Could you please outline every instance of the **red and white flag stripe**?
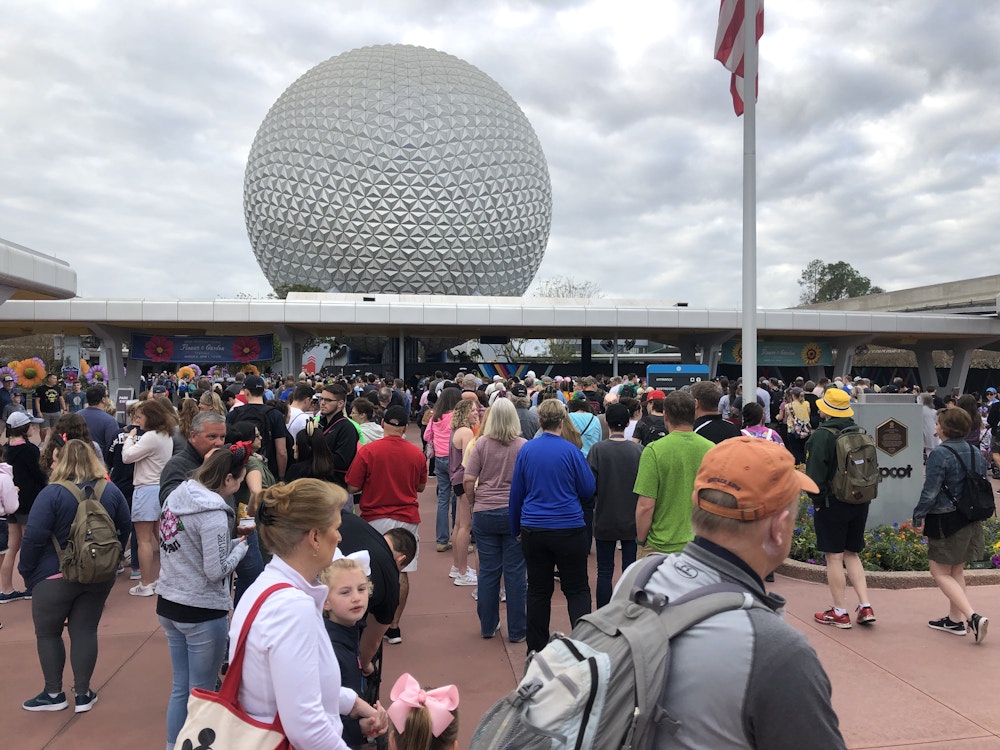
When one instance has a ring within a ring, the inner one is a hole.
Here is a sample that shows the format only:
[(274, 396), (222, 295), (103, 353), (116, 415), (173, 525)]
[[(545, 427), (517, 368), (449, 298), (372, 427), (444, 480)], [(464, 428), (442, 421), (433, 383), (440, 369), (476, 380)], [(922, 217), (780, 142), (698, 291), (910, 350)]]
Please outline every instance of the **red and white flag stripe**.
[[(719, 19), (715, 49), (715, 59), (719, 60), (726, 68), (732, 72), (731, 91), (735, 111), (738, 116), (744, 113), (744, 70), (745, 36), (743, 29), (743, 23), (745, 11), (744, 0), (721, 0)], [(759, 41), (763, 33), (764, 23), (764, 0), (757, 0), (757, 7), (755, 19), (755, 39)], [(757, 90), (757, 78), (755, 78), (755, 99)]]

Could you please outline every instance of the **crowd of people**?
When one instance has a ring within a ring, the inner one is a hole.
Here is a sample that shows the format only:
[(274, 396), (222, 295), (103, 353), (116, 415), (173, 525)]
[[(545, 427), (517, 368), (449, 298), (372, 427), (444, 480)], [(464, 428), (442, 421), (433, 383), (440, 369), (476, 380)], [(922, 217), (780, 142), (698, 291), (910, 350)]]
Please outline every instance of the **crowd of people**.
[[(143, 376), (144, 391), (127, 408), (125, 426), (119, 425), (104, 385), (62, 387), (51, 375), (24, 406), (9, 375), (0, 392), (6, 418), (0, 492), (6, 536), (0, 572), (0, 604), (30, 599), (45, 689), (22, 704), (28, 711), (90, 710), (99, 698), (89, 685), (97, 657), (97, 625), (115, 579), (82, 585), (61, 578), (59, 548), (66, 546), (78, 503), (71, 486), (92, 490), (115, 525), (135, 597), (155, 597), (155, 612), (167, 637), (174, 681), (167, 701), (166, 748), (172, 750), (185, 725), (191, 689), (215, 690), (230, 661), (241, 667), (240, 702), (257, 721), (279, 723), (295, 748), (360, 747), (367, 737), (391, 733), (398, 748), (452, 747), (457, 729), (457, 689), (440, 693), (448, 718), (419, 702), (430, 694), (417, 690), (416, 706), (403, 710), (413, 685), (405, 674), (394, 687), (388, 712), (379, 700), (383, 645), (403, 642), (402, 622), (420, 552), (419, 494), (435, 480), (434, 550), (450, 556), (453, 585), (472, 589), (482, 638), (494, 638), (506, 623), (507, 640), (538, 652), (549, 641), (551, 603), (557, 581), (566, 599), (571, 623), (611, 601), (615, 573), (652, 554), (685, 555), (685, 563), (742, 584), (774, 606), (765, 584), (788, 550), (788, 515), (803, 490), (812, 501), (818, 546), (826, 557), (831, 606), (816, 613), (815, 622), (844, 629), (877, 622), (859, 556), (869, 505), (842, 502), (832, 490), (837, 438), (870, 392), (910, 393), (924, 407), (927, 472), (912, 524), (928, 535), (932, 576), (949, 602), (948, 615), (928, 622), (935, 629), (984, 641), (989, 620), (974, 610), (965, 591), (963, 567), (983, 546), (982, 523), (960, 523), (954, 503), (968, 467), (983, 474), (991, 456), (1000, 466), (1000, 400), (991, 387), (984, 397), (939, 398), (933, 387), (917, 393), (896, 382), (877, 388), (863, 378), (762, 380), (745, 396), (742, 382), (719, 377), (666, 393), (633, 374), (622, 377), (491, 377), (465, 371), (403, 380), (363, 376), (278, 377), (240, 374), (230, 382), (202, 377), (187, 383), (167, 374)], [(709, 464), (721, 475), (753, 457), (758, 473), (773, 465), (772, 483), (742, 478), (760, 497), (702, 475)], [(813, 653), (804, 676), (821, 676), (808, 698), (828, 715), (829, 686)], [(63, 690), (63, 628), (70, 632), (73, 702)], [(746, 539), (759, 537), (769, 551), (763, 556), (747, 552)], [(598, 573), (592, 592), (587, 563), (594, 550)], [(846, 602), (848, 583), (858, 598), (853, 621)], [(18, 496), (11, 505), (3, 490), (8, 477)], [(414, 422), (422, 445), (405, 438)], [(15, 563), (25, 588), (14, 588)], [(825, 728), (838, 737), (835, 715)]]

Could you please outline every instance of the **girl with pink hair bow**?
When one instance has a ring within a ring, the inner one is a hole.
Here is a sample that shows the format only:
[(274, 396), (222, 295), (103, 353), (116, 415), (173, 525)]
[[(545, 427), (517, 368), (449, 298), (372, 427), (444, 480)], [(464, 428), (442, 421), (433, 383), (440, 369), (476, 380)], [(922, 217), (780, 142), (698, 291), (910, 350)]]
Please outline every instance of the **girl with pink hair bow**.
[(387, 712), (391, 723), (389, 742), (391, 750), (458, 750), (458, 719), (457, 708), (459, 701), (458, 688), (453, 684), (425, 691), (409, 673), (404, 673), (398, 678), (390, 693), (392, 703)]

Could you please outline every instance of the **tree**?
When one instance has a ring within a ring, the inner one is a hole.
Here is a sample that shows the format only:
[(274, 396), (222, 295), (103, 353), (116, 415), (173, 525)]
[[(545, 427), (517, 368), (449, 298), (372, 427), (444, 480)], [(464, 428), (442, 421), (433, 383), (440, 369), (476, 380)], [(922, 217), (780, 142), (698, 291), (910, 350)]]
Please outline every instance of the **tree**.
[(818, 259), (814, 259), (804, 269), (798, 282), (802, 290), (799, 301), (803, 304), (812, 304), (862, 296), (885, 292), (881, 287), (873, 286), (870, 279), (860, 274), (850, 265), (842, 261), (827, 265)]

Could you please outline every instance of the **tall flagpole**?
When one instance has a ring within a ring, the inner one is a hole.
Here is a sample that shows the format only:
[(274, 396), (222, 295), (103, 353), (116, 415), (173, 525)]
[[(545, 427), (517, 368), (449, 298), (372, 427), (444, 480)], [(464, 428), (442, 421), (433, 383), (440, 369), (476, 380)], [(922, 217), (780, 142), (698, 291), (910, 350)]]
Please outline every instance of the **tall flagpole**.
[(743, 30), (745, 36), (744, 53), (743, 97), (744, 104), (743, 207), (742, 362), (743, 392), (744, 404), (755, 402), (757, 383), (756, 262), (756, 229), (755, 114), (758, 55), (756, 36), (756, 20), (757, 0), (745, 0)]

